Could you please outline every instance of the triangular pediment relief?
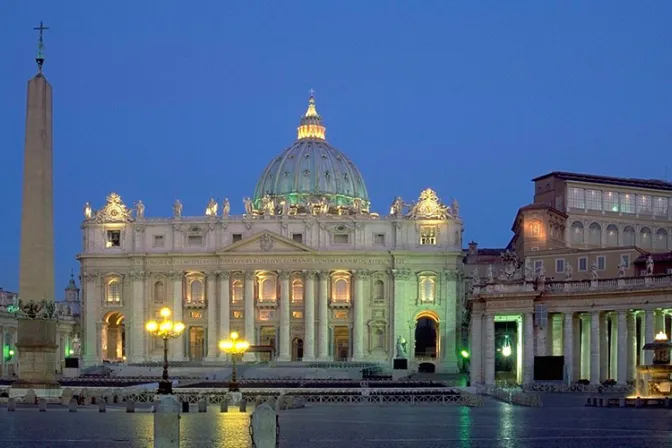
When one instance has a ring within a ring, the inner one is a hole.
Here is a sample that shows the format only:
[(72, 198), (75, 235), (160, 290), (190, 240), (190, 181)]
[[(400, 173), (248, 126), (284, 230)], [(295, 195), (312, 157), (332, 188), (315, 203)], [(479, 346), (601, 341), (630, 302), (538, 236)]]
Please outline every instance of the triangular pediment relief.
[(256, 234), (228, 246), (221, 251), (225, 253), (254, 253), (258, 252), (262, 253), (295, 252), (310, 252), (314, 251), (310, 247), (287, 238), (279, 234), (268, 231), (263, 231)]

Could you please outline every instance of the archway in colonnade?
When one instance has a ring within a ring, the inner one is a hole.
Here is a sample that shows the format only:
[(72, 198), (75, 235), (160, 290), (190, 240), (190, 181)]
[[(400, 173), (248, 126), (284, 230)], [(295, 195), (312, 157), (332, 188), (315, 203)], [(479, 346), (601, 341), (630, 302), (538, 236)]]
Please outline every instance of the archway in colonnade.
[(421, 360), (434, 360), (438, 359), (440, 351), (439, 324), (439, 317), (437, 313), (433, 311), (426, 310), (419, 313), (415, 318), (416, 323), (415, 328), (415, 334), (414, 358)]
[(103, 319), (101, 338), (101, 351), (103, 361), (112, 362), (120, 362), (124, 361), (126, 356), (125, 349), (125, 341), (126, 337), (125, 330), (125, 316), (121, 313), (117, 311), (113, 311), (106, 314)]
[(520, 383), (523, 381), (522, 374), (522, 315), (499, 315), (495, 317), (494, 331), (495, 357), (495, 380), (516, 383)]

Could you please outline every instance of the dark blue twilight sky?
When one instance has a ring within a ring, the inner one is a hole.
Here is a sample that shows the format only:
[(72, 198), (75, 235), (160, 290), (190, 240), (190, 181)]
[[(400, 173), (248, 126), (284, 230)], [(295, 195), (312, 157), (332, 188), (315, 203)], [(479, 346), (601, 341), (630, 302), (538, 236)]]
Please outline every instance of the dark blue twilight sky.
[(210, 195), (231, 198), (233, 212), (242, 213), (242, 197), (251, 195), (264, 166), (293, 140), (311, 88), (316, 90), (318, 110), (326, 120), (328, 140), (350, 156), (364, 176), (375, 211), (385, 213), (395, 194), (412, 201), (424, 187), (433, 187), (446, 202), (453, 196), (460, 200), (467, 240), (475, 239), (483, 246), (503, 246), (509, 241), (516, 210), (532, 200), (531, 178), (554, 169), (648, 178), (664, 178), (669, 158), (672, 63), (672, 1), (405, 1), (238, 1), (119, 0), (114, 2), (22, 0), (4, 2), (0, 15), (0, 165), (3, 174), (0, 261), (0, 287), (17, 289), (26, 80), (37, 72), (33, 60), (37, 37), (31, 28), (43, 20), (48, 27), (45, 71), (54, 89), (54, 136), (57, 297), (61, 297), (81, 244), (80, 222), (85, 201), (100, 208), (109, 192), (117, 191), (128, 204), (142, 198), (149, 216), (169, 216), (174, 199), (182, 199), (186, 214), (202, 214)]

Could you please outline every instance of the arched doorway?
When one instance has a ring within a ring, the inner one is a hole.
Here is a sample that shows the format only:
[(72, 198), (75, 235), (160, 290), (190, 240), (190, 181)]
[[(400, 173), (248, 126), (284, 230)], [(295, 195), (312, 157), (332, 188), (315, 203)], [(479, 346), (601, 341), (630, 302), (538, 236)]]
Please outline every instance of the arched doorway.
[(303, 357), (303, 341), (302, 339), (297, 337), (292, 340), (292, 353), (291, 360), (294, 361), (300, 361)]
[(106, 314), (103, 320), (103, 325), (101, 338), (102, 350), (101, 350), (103, 361), (112, 362), (121, 362), (125, 360), (125, 316), (119, 312), (114, 311)]
[(414, 355), (416, 359), (433, 360), (438, 359), (439, 349), (439, 330), (438, 332), (439, 322), (438, 315), (430, 311), (426, 311), (419, 314), (416, 318)]

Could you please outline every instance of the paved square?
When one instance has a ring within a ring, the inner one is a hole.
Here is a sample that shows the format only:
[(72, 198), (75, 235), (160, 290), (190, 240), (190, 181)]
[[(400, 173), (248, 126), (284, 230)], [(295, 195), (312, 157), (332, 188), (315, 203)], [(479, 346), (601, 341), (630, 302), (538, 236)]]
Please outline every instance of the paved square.
[[(669, 447), (672, 443), (672, 411), (660, 409), (641, 410), (613, 408), (608, 409), (588, 408), (558, 402), (541, 408), (524, 408), (489, 401), (481, 408), (427, 405), (411, 406), (343, 406), (320, 406), (281, 412), (281, 447), (304, 448), (360, 447), (365, 448), (468, 448), (502, 447), (529, 448), (617, 447), (638, 448)], [(122, 408), (109, 408), (108, 413), (100, 414), (94, 410), (81, 410), (74, 414), (56, 408), (42, 414), (35, 409), (22, 408), (13, 413), (2, 412), (3, 429), (0, 433), (0, 444), (3, 448), (18, 447), (51, 447), (56, 448), (92, 446), (98, 448), (151, 447), (153, 426), (152, 414), (145, 412), (126, 414)], [(183, 414), (182, 425), (183, 448), (225, 447), (230, 448), (250, 448), (247, 415), (235, 412), (220, 414), (212, 406), (207, 414)]]

